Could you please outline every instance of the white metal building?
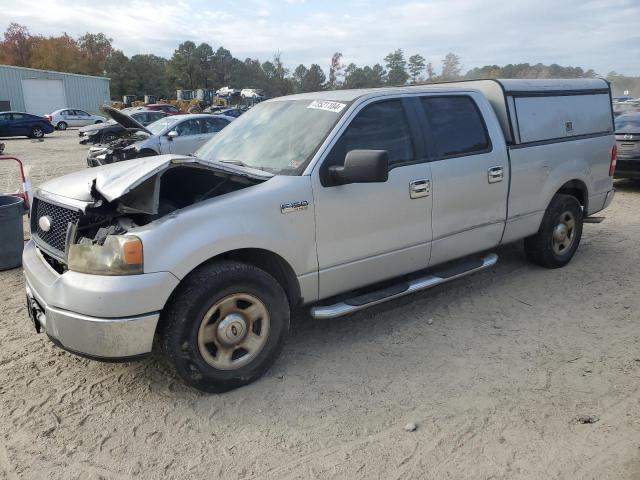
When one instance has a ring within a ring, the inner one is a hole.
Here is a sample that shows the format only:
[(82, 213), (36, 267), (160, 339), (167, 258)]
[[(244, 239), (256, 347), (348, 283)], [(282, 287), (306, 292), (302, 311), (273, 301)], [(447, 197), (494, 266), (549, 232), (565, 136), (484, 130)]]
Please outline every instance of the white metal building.
[(98, 114), (100, 106), (110, 102), (110, 80), (107, 78), (19, 67), (0, 65), (0, 111), (12, 110), (25, 112), (39, 115), (44, 115), (62, 108), (75, 108)]

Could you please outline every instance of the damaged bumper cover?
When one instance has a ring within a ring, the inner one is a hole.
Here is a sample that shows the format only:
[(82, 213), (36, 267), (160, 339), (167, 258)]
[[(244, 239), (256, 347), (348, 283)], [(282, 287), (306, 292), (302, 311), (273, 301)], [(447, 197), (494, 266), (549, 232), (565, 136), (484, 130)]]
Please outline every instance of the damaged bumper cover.
[(69, 272), (59, 275), (47, 263), (31, 240), (26, 244), (23, 255), (23, 264), (29, 315), (38, 331), (44, 330), (54, 343), (73, 353), (99, 360), (112, 361), (124, 361), (136, 359), (151, 352), (153, 340), (160, 313), (171, 293), (178, 283), (178, 278), (167, 272), (162, 272), (120, 277), (110, 277)]

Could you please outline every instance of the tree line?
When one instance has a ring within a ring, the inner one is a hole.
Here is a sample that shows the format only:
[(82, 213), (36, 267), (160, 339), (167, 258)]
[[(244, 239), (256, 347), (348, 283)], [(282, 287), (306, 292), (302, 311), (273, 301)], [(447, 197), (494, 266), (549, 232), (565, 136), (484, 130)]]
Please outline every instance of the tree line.
[[(0, 42), (0, 64), (4, 64), (84, 74), (110, 77), (112, 98), (116, 99), (126, 94), (140, 95), (151, 94), (164, 98), (174, 98), (176, 89), (194, 90), (198, 88), (215, 89), (225, 86), (262, 89), (268, 96), (278, 96), (293, 93), (342, 88), (364, 88), (482, 78), (594, 78), (599, 76), (593, 69), (584, 70), (580, 67), (522, 63), (502, 66), (489, 65), (464, 71), (460, 57), (454, 53), (448, 53), (438, 67), (418, 53), (407, 56), (401, 48), (387, 54), (378, 64), (360, 66), (354, 63), (344, 64), (341, 52), (334, 53), (328, 63), (328, 76), (319, 64), (299, 65), (291, 70), (284, 65), (281, 52), (276, 52), (270, 60), (262, 62), (258, 59), (234, 57), (230, 51), (221, 46), (215, 49), (207, 43), (197, 44), (191, 41), (180, 43), (169, 59), (150, 54), (138, 54), (128, 57), (121, 51), (113, 47), (112, 40), (102, 33), (87, 33), (75, 39), (64, 33), (59, 36), (32, 35), (26, 26), (11, 22)], [(640, 95), (640, 77), (629, 77), (611, 71), (606, 77), (613, 83), (617, 95), (624, 90), (638, 91), (634, 95)]]

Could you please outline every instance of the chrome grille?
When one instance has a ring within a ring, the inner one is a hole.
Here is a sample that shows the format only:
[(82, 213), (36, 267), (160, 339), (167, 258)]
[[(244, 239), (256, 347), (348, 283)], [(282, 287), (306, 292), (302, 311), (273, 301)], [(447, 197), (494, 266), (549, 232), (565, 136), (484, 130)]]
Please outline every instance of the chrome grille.
[[(39, 198), (34, 198), (33, 205), (31, 223), (31, 233), (32, 237), (37, 244), (53, 256), (64, 261), (67, 232), (69, 225), (73, 225), (77, 224), (80, 216), (80, 212), (69, 208), (62, 207), (52, 203), (47, 202)], [(49, 217), (51, 226), (48, 231), (44, 231), (40, 228), (39, 223), (40, 218), (45, 217)]]

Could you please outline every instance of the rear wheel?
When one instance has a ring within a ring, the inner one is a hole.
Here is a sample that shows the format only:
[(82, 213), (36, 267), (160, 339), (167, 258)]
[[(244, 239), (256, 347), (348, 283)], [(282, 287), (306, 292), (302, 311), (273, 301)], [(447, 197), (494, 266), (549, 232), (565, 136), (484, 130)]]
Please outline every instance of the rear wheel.
[(252, 382), (265, 373), (273, 363), (283, 348), (288, 333), (290, 314), (287, 298), (281, 286), (271, 275), (256, 267), (244, 263), (224, 261), (204, 266), (190, 275), (184, 282), (164, 312), (160, 331), (163, 349), (177, 372), (187, 383), (200, 390), (210, 392), (224, 392)]
[(41, 127), (33, 127), (30, 133), (30, 137), (33, 138), (39, 139), (44, 137), (45, 133)]
[(581, 238), (583, 223), (583, 212), (580, 204), (576, 198), (570, 195), (562, 194), (556, 194), (548, 206), (537, 234), (525, 239), (525, 251), (530, 261), (547, 268), (557, 268), (565, 266), (571, 260), (577, 249)]
[(66, 122), (62, 121), (57, 123), (56, 128), (59, 130), (66, 130), (68, 126)]

